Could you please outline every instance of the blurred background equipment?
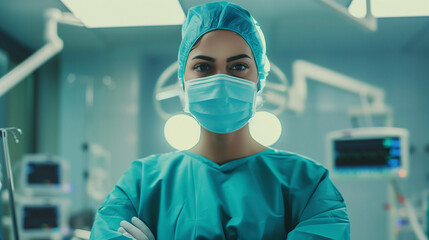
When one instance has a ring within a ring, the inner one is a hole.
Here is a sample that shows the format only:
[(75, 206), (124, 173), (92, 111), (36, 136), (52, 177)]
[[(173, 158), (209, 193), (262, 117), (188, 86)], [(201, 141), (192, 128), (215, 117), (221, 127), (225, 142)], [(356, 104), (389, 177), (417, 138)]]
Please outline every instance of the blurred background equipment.
[(333, 178), (344, 178), (361, 179), (363, 180), (373, 178), (385, 179), (388, 196), (388, 202), (385, 207), (389, 214), (389, 221), (388, 228), (389, 240), (395, 240), (401, 231), (409, 231), (414, 233), (417, 240), (428, 240), (425, 232), (427, 217), (427, 193), (422, 194), (422, 201), (417, 204), (421, 207), (415, 208), (412, 201), (407, 198), (399, 189), (396, 179), (406, 178), (409, 171), (409, 133), (407, 129), (384, 127), (378, 128), (360, 128), (335, 131), (328, 134), (326, 139), (327, 165)]
[(20, 194), (30, 196), (53, 196), (67, 194), (72, 191), (71, 186), (69, 182), (70, 176), (69, 177), (70, 171), (69, 162), (57, 156), (46, 154), (26, 154), (21, 160), (20, 170), (19, 168), (20, 184), (18, 190)]
[(360, 178), (373, 177), (392, 178), (396, 177), (405, 178), (409, 170), (409, 134), (406, 129), (392, 128), (385, 127), (383, 128), (361, 128), (341, 130), (329, 133), (326, 140), (327, 149), (327, 165), (332, 177), (353, 177)]
[(26, 154), (20, 161), (21, 164), (14, 171), (15, 175), (20, 176), (18, 187), (15, 192), (16, 198), (18, 226), (20, 234), (20, 239), (61, 239), (65, 236), (69, 236), (70, 232), (70, 228), (68, 222), (70, 215), (69, 211), (71, 202), (70, 197), (73, 190), (69, 182), (70, 168), (67, 161), (57, 156), (49, 154)]
[(17, 209), (19, 222), (18, 223), (20, 235), (20, 239), (26, 239), (30, 240), (37, 239), (62, 239), (67, 236), (70, 236), (70, 229), (68, 226), (67, 220), (69, 217), (70, 200), (64, 198), (43, 196), (21, 196), (17, 198)]

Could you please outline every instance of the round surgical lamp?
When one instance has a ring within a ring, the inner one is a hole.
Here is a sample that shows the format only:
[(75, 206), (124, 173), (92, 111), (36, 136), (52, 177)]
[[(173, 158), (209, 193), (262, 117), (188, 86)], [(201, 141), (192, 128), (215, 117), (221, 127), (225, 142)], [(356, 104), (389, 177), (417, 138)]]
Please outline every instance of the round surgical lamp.
[(252, 137), (254, 139), (261, 144), (266, 146), (270, 146), (277, 142), (281, 135), (282, 131), (282, 127), (280, 122), (278, 118), (273, 114), (269, 112), (264, 111), (260, 111), (255, 113), (255, 114), (252, 118), (249, 123), (249, 130)]
[(174, 148), (179, 150), (183, 150), (190, 149), (198, 143), (200, 136), (200, 127), (194, 118), (186, 114), (179, 114), (171, 116), (166, 122), (164, 129), (164, 135), (168, 143)]

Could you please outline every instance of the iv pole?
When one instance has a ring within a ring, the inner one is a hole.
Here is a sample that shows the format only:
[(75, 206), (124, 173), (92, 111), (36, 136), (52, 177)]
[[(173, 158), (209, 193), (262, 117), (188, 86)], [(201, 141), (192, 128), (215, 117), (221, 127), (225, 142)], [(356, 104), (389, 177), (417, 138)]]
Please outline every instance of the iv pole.
[(15, 240), (19, 240), (19, 233), (17, 227), (17, 219), (15, 207), (14, 196), (14, 189), (13, 178), (11, 168), (9, 151), (8, 144), (8, 132), (13, 134), (16, 143), (20, 142), (17, 136), (16, 132), (20, 135), (22, 135), (22, 131), (17, 128), (0, 128), (1, 136), (3, 143), (3, 148), (4, 156), (2, 164), (3, 165), (2, 169), (5, 174), (6, 181), (5, 181), (8, 191), (9, 200), (10, 204), (10, 209), (12, 220), (12, 225), (14, 237)]

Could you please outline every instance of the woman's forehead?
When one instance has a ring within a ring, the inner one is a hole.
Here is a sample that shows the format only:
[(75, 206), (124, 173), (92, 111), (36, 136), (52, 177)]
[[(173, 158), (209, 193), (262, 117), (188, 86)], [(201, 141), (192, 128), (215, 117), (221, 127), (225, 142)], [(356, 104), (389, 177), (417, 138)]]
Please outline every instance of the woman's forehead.
[(191, 52), (190, 51), (189, 57), (201, 54), (217, 56), (220, 58), (225, 56), (225, 58), (239, 54), (247, 54), (253, 58), (251, 49), (245, 40), (238, 34), (234, 32), (227, 30), (215, 30), (204, 34)]

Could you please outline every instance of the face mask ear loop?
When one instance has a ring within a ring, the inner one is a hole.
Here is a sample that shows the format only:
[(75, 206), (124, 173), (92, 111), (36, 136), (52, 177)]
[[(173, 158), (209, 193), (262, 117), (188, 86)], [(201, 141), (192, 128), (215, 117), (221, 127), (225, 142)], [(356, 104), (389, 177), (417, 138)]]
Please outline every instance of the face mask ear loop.
[(256, 111), (257, 100), (257, 96), (259, 93), (257, 90), (257, 85), (255, 88), (253, 99), (252, 110), (252, 114), (251, 118), (255, 115)]
[(183, 82), (183, 86), (184, 102), (183, 101), (184, 108), (184, 112), (186, 113), (190, 113), (189, 106), (189, 101), (188, 93), (186, 90), (185, 78)]
[(189, 102), (187, 93), (185, 92), (184, 107), (184, 112), (186, 113), (190, 113), (189, 106)]
[(180, 93), (180, 101), (184, 112), (188, 112), (186, 111), (189, 110), (188, 103), (188, 97), (186, 92), (184, 88)]

